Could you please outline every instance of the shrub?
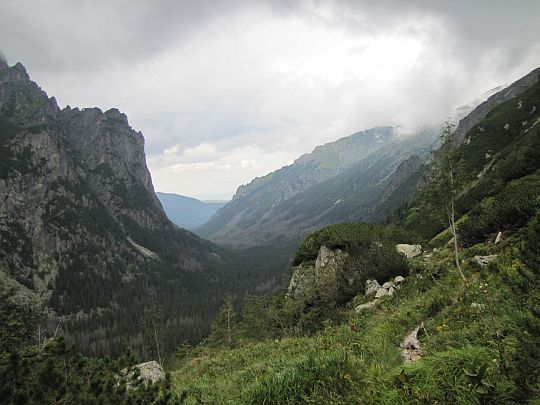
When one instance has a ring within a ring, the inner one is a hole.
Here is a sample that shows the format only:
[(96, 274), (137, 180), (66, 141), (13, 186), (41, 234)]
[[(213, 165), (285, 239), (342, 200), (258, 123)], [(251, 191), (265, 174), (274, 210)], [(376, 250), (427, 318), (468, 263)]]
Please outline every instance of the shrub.
[(483, 241), (488, 234), (496, 232), (500, 230), (516, 230), (525, 225), (528, 219), (533, 216), (537, 208), (540, 207), (540, 172), (536, 173), (511, 182), (496, 196), (486, 198), (479, 204), (472, 209), (468, 216), (468, 219), (461, 224), (459, 230), (464, 244), (469, 245)]

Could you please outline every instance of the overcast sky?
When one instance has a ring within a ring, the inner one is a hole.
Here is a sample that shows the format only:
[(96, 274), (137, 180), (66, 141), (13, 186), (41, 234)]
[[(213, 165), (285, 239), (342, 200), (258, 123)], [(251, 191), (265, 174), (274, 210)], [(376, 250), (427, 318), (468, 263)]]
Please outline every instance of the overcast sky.
[(20, 60), (49, 96), (55, 96), (61, 106), (118, 108), (127, 114), (131, 125), (145, 135), (147, 159), (156, 190), (209, 199), (229, 199), (238, 186), (287, 164), (316, 146), (376, 125), (402, 125), (410, 131), (424, 125), (437, 125), (458, 107), (494, 87), (514, 81), (540, 64), (540, 0), (436, 1), (372, 1), (302, 1), (284, 0), (262, 1), (139, 1), (135, 0), (19, 1), (0, 0), (0, 49), (11, 65)]

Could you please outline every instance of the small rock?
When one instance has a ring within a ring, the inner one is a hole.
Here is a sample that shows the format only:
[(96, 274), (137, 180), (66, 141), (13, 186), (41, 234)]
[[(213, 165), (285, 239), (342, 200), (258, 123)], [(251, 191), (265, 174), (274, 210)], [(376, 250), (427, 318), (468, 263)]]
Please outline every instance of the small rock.
[(497, 235), (495, 240), (495, 244), (497, 244), (501, 242), (502, 240), (502, 232), (499, 231)]
[(404, 339), (400, 344), (401, 353), (405, 363), (410, 363), (420, 359), (422, 355), (422, 351), (421, 344), (418, 338), (418, 334), (419, 330), (423, 327), (423, 321), (419, 326), (414, 329), (408, 334), (406, 335)]
[(422, 253), (422, 249), (421, 245), (398, 244), (397, 244), (396, 247), (397, 252), (402, 254), (406, 256), (408, 258), (412, 258), (417, 256), (421, 254)]
[(389, 281), (390, 282), (385, 282), (382, 286), (382, 288), (388, 290), (394, 286), (394, 283)]
[(380, 288), (377, 292), (375, 296), (375, 298), (380, 298), (388, 294), (388, 290), (383, 288)]
[(396, 276), (394, 280), (394, 284), (400, 284), (405, 281), (405, 278), (402, 276)]
[(511, 124), (507, 123), (504, 125), (504, 129), (507, 130), (509, 129), (510, 125)]
[(361, 304), (355, 307), (355, 312), (360, 313), (364, 311), (372, 308), (376, 305), (377, 301), (378, 300), (375, 300), (367, 303)]
[(473, 261), (474, 261), (482, 267), (483, 267), (496, 260), (497, 259), (497, 255), (493, 255), (481, 256), (477, 255), (473, 257)]
[(377, 292), (381, 287), (377, 280), (371, 279), (370, 280), (366, 280), (365, 289), (365, 296), (368, 296), (372, 294), (376, 294)]
[(388, 291), (387, 295), (392, 296), (395, 290), (395, 289), (393, 286), (389, 288)]

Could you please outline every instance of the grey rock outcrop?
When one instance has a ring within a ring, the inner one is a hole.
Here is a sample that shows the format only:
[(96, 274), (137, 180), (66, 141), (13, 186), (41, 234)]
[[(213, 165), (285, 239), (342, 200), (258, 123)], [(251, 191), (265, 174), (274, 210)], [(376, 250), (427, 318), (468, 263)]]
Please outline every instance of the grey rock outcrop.
[(339, 295), (340, 284), (343, 280), (341, 267), (348, 254), (338, 249), (332, 250), (323, 245), (321, 246), (314, 266), (304, 266), (300, 265), (295, 268), (288, 287), (287, 296), (292, 299), (308, 301), (315, 297), (321, 297), (326, 300), (336, 300)]
[(490, 263), (495, 261), (497, 259), (497, 255), (491, 255), (483, 256), (477, 255), (473, 257), (473, 261), (475, 262), (482, 267), (486, 266)]
[(367, 297), (371, 295), (376, 294), (377, 292), (381, 287), (377, 280), (371, 279), (367, 280), (366, 279), (365, 292), (365, 296)]
[(131, 367), (131, 371), (127, 368), (121, 370), (120, 375), (127, 377), (128, 381), (134, 378), (135, 373), (134, 369), (138, 370), (139, 375), (138, 379), (143, 381), (146, 383), (155, 383), (160, 381), (165, 378), (165, 373), (162, 367), (158, 362), (154, 361), (150, 361), (148, 362), (142, 363), (135, 365)]
[(399, 244), (396, 245), (396, 250), (403, 255), (408, 258), (413, 258), (420, 255), (422, 253), (422, 249), (421, 245)]

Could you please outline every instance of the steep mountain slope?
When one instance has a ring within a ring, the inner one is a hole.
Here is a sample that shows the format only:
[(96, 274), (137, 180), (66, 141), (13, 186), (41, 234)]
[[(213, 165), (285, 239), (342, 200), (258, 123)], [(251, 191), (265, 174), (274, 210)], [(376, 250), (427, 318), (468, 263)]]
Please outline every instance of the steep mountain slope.
[(312, 186), (342, 173), (373, 151), (380, 149), (395, 137), (394, 130), (390, 127), (382, 127), (356, 133), (334, 142), (319, 146), (310, 154), (303, 155), (292, 164), (260, 178), (255, 179), (247, 185), (240, 186), (230, 202), (217, 212), (211, 219), (196, 230), (198, 234), (220, 243), (234, 244), (238, 246), (254, 245), (249, 240), (249, 236), (242, 236), (243, 231), (257, 226), (261, 217), (268, 215), (269, 211), (294, 196), (308, 189)]
[(51, 312), (49, 328), (53, 329), (60, 323), (66, 335), (89, 353), (115, 352), (129, 345), (141, 347), (139, 319), (152, 294), (163, 307), (168, 324), (176, 326), (171, 331), (171, 342), (182, 338), (197, 339), (204, 335), (208, 320), (216, 309), (215, 301), (225, 290), (237, 288), (239, 274), (227, 274), (237, 260), (221, 249), (174, 225), (168, 220), (155, 194), (145, 160), (143, 135), (129, 126), (126, 116), (115, 109), (104, 112), (98, 109), (58, 108), (54, 98), (49, 98), (29, 77), (24, 67), (19, 63), (12, 67), (0, 61), (0, 268), (10, 280), (46, 306)]
[(191, 229), (199, 226), (206, 222), (216, 211), (227, 203), (226, 201), (202, 201), (197, 199), (176, 194), (157, 192), (156, 194), (161, 203), (166, 214), (169, 219), (176, 224), (187, 229)]
[(537, 82), (538, 78), (540, 75), (540, 68), (537, 68), (513, 83), (509, 86), (494, 94), (485, 101), (477, 106), (474, 110), (460, 120), (458, 127), (456, 128), (455, 135), (460, 141), (464, 139), (466, 134), (476, 125), (485, 118), (488, 112), (500, 104), (521, 94)]
[[(200, 234), (218, 243), (236, 246), (249, 246), (291, 242), (300, 239), (308, 232), (326, 225), (342, 221), (377, 218), (385, 215), (410, 195), (405, 191), (408, 178), (426, 159), (435, 142), (436, 132), (428, 128), (410, 137), (400, 137), (396, 128), (385, 127), (368, 130), (317, 148), (312, 154), (303, 156), (294, 163), (240, 188), (231, 202), (218, 211), (208, 222), (196, 230)], [(356, 148), (351, 158), (341, 160), (334, 158), (336, 149), (343, 149), (350, 155), (352, 145)], [(331, 156), (334, 161), (347, 161), (348, 165), (332, 166), (332, 170), (326, 169)]]

